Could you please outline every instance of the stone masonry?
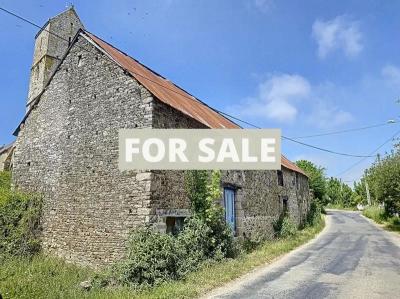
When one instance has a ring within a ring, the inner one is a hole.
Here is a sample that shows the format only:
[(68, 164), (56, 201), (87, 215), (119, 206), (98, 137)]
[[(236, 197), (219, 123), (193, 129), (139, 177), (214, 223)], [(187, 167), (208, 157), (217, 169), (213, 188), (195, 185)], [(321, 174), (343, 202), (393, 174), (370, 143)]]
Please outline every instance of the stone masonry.
[[(43, 230), (42, 237), (44, 250), (72, 262), (85, 265), (98, 266), (109, 264), (122, 258), (125, 253), (125, 244), (130, 230), (147, 223), (154, 223), (159, 230), (166, 231), (166, 216), (185, 217), (190, 216), (190, 205), (184, 191), (184, 171), (130, 171), (120, 172), (118, 168), (118, 130), (122, 128), (190, 128), (207, 129), (207, 126), (161, 101), (84, 35), (78, 32), (63, 60), (54, 68), (54, 72), (39, 99), (31, 105), (29, 113), (19, 127), (14, 154), (13, 185), (19, 189), (44, 194), (44, 209), (42, 219)], [(272, 236), (272, 224), (283, 211), (283, 200), (287, 199), (288, 212), (299, 225), (303, 222), (309, 206), (308, 178), (300, 173), (282, 167), (284, 181), (282, 186), (278, 186), (277, 171), (224, 171), (222, 175), (221, 188), (228, 185), (236, 189), (235, 213), (236, 217), (236, 237), (267, 238)]]

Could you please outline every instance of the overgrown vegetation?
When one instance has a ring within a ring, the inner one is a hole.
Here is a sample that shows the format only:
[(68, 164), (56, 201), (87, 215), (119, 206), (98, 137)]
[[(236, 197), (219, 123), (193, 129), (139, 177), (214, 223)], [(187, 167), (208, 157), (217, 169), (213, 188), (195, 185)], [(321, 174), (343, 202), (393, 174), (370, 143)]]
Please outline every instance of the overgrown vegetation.
[(325, 170), (324, 168), (320, 167), (309, 161), (305, 160), (300, 160), (295, 163), (308, 175), (309, 179), (309, 186), (312, 191), (315, 198), (320, 205), (326, 205), (329, 200), (327, 196)]
[[(379, 204), (383, 205), (387, 217), (391, 217), (400, 213), (400, 146), (396, 145), (392, 152), (384, 157), (378, 157), (374, 164), (370, 168), (366, 170), (360, 184), (364, 187), (366, 182), (369, 187), (371, 195), (372, 204)], [(362, 190), (366, 188), (359, 188)]]
[(332, 177), (328, 178), (325, 174), (325, 169), (307, 160), (301, 160), (296, 162), (297, 165), (304, 170), (309, 177), (309, 184), (312, 191), (317, 202), (321, 208), (326, 207), (330, 208), (349, 209), (355, 209), (358, 204), (366, 205), (366, 197), (360, 192), (362, 187), (356, 184), (354, 186), (354, 190), (340, 180)]
[(30, 194), (25, 194), (11, 190), (10, 185), (10, 173), (6, 172), (0, 172), (0, 255), (3, 259), (6, 256), (31, 256), (40, 251), (40, 243), (39, 239), (40, 227), (40, 218), (42, 202), (41, 197)]
[(295, 224), (291, 218), (287, 215), (286, 214), (282, 214), (280, 218), (278, 220), (274, 225), (275, 235), (277, 238), (285, 238), (290, 237), (296, 235), (297, 231), (297, 228)]
[[(39, 221), (41, 202), (38, 197), (19, 194), (10, 190), (9, 174), (1, 173), (0, 179), (1, 211), (1, 219), (8, 229), (1, 230), (2, 236), (7, 236), (7, 257), (2, 259), (0, 270), (0, 294), (7, 297), (18, 298), (158, 298), (194, 298), (247, 272), (255, 267), (263, 264), (307, 241), (323, 228), (323, 224), (318, 208), (312, 208), (308, 216), (306, 228), (299, 231), (287, 214), (282, 217), (278, 233), (279, 239), (266, 242), (248, 252), (243, 249), (239, 250), (229, 226), (225, 223), (223, 210), (218, 201), (221, 197), (219, 172), (192, 171), (187, 173), (187, 192), (192, 204), (192, 217), (186, 220), (183, 230), (177, 235), (159, 233), (147, 226), (133, 232), (129, 240), (127, 258), (105, 273), (66, 264), (61, 260), (36, 254), (39, 249), (37, 235), (40, 228)], [(91, 286), (88, 290), (80, 287), (80, 283), (86, 280), (91, 281)]]
[(151, 286), (155, 286), (168, 281), (181, 279), (189, 273), (198, 269), (202, 262), (209, 260), (222, 260), (225, 256), (221, 250), (216, 250), (212, 243), (210, 243), (212, 236), (211, 228), (198, 218), (192, 217), (186, 222), (183, 230), (177, 236), (156, 232), (150, 228), (139, 229), (132, 234), (128, 244), (128, 255), (126, 260), (116, 266), (113, 271), (118, 283), (120, 284), (133, 286), (135, 288), (145, 288)]
[(78, 286), (81, 282), (89, 279), (97, 274), (91, 270), (75, 266), (54, 258), (45, 257), (39, 254), (31, 259), (20, 257), (7, 259), (0, 266), (0, 292), (4, 298), (95, 298), (138, 298), (142, 299), (161, 298), (194, 298), (204, 295), (209, 291), (245, 274), (255, 268), (272, 262), (279, 256), (288, 252), (314, 238), (316, 234), (322, 230), (325, 223), (321, 220), (317, 226), (309, 227), (299, 231), (295, 236), (267, 242), (250, 253), (243, 253), (234, 259), (225, 259), (219, 262), (206, 262), (201, 265), (198, 270), (190, 273), (183, 280), (165, 282), (154, 288), (143, 290), (135, 289), (129, 286), (116, 285), (112, 287), (103, 287), (96, 285), (89, 291), (84, 290)]
[(236, 253), (232, 229), (225, 223), (223, 207), (218, 202), (222, 195), (220, 187), (221, 176), (221, 172), (217, 170), (212, 171), (210, 176), (210, 173), (204, 170), (191, 170), (186, 172), (186, 191), (189, 199), (192, 205), (192, 211), (193, 217), (198, 219), (206, 224), (210, 229), (208, 237), (208, 241), (210, 245), (210, 256), (234, 257)]
[(306, 221), (306, 225), (310, 227), (317, 226), (320, 224), (321, 220), (321, 213), (322, 209), (320, 205), (315, 201), (313, 201), (310, 206), (310, 210), (308, 211)]
[[(338, 208), (353, 209), (359, 204), (366, 207), (369, 203), (374, 206), (382, 205), (384, 214), (382, 217), (396, 223), (400, 213), (400, 144), (396, 144), (390, 153), (386, 154), (384, 157), (378, 156), (375, 162), (365, 171), (363, 176), (359, 182), (355, 182), (353, 189), (336, 178), (326, 178), (324, 169), (304, 159), (295, 163), (306, 172), (310, 180), (310, 186), (318, 202), (324, 206), (331, 208)], [(376, 208), (370, 207), (365, 213), (375, 214)], [(370, 203), (368, 201), (367, 189), (370, 195)], [(372, 219), (380, 219), (376, 217)]]
[(192, 217), (186, 220), (183, 230), (177, 235), (165, 234), (154, 231), (151, 227), (142, 228), (133, 232), (128, 243), (128, 254), (126, 259), (115, 267), (109, 280), (114, 280), (121, 284), (141, 288), (151, 286), (155, 286), (168, 281), (181, 279), (191, 272), (195, 271), (204, 261), (219, 261), (225, 258), (235, 257), (235, 246), (232, 232), (224, 220), (222, 207), (216, 201), (221, 197), (220, 184), (220, 171), (213, 171), (210, 176), (209, 171), (187, 171), (186, 178), (186, 190), (192, 206)]
[(380, 224), (384, 225), (385, 228), (389, 230), (394, 231), (400, 232), (400, 217), (396, 216), (388, 216), (387, 212), (382, 208), (378, 206), (370, 206), (363, 210), (363, 215), (371, 219)]
[(400, 146), (398, 143), (392, 151), (383, 158), (379, 156), (371, 167), (366, 170), (361, 180), (355, 187), (355, 192), (365, 198), (367, 197), (365, 185), (369, 186), (371, 202), (371, 206), (366, 208), (363, 212), (364, 215), (372, 219), (378, 223), (383, 224), (385, 228), (395, 231), (400, 231), (400, 155)]

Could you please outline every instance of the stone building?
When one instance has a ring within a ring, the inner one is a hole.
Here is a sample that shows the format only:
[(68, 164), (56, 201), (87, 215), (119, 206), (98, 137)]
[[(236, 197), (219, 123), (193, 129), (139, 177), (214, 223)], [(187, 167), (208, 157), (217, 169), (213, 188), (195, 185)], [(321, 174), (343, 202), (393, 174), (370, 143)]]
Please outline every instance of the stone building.
[(10, 144), (4, 146), (0, 146), (0, 171), (8, 171), (12, 169), (13, 163), (13, 157), (14, 147), (14, 143), (10, 143)]
[[(33, 69), (42, 60), (44, 66), (39, 67), (39, 78), (48, 79), (38, 81), (36, 75), (32, 74), (26, 115), (15, 132), (17, 138), (14, 156), (13, 185), (20, 189), (42, 193), (45, 201), (42, 223), (43, 227), (43, 246), (46, 251), (80, 264), (97, 266), (113, 262), (124, 256), (125, 242), (130, 231), (143, 223), (153, 223), (157, 230), (167, 232), (182, 224), (183, 219), (190, 214), (190, 204), (184, 192), (184, 173), (180, 171), (130, 171), (120, 172), (118, 168), (118, 130), (122, 128), (239, 128), (237, 125), (179, 87), (129, 56), (84, 29), (75, 12), (72, 8), (52, 19), (45, 25), (49, 30), (41, 30), (36, 37)], [(303, 222), (309, 206), (308, 178), (296, 165), (282, 156), (282, 171), (226, 171), (222, 173), (221, 187), (225, 191), (221, 203), (225, 206), (227, 220), (238, 237), (272, 237), (272, 224), (285, 208), (298, 224)], [(46, 68), (46, 61), (55, 55), (56, 59), (50, 68)], [(49, 31), (63, 37), (62, 41), (51, 38)], [(42, 43), (37, 41), (43, 38), (47, 41)]]

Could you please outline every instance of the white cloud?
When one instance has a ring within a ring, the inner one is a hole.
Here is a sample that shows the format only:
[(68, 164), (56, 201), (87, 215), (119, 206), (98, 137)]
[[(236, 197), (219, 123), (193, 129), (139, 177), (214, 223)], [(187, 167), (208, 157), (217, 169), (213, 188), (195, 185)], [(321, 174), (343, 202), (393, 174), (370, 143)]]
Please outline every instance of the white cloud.
[(308, 117), (308, 122), (313, 125), (322, 128), (332, 128), (337, 127), (350, 122), (354, 120), (352, 114), (337, 107), (325, 101), (319, 101), (313, 108), (311, 113)]
[(312, 35), (318, 45), (318, 55), (322, 60), (330, 54), (330, 53), (338, 50), (342, 50), (346, 56), (351, 57), (357, 56), (363, 49), (362, 38), (362, 34), (359, 28), (359, 22), (349, 20), (346, 16), (337, 16), (336, 18), (327, 21), (319, 20), (315, 21), (312, 27)]
[(268, 12), (272, 8), (274, 4), (273, 0), (254, 0), (254, 4), (256, 8), (260, 10), (260, 11), (264, 13)]
[(381, 72), (384, 79), (389, 83), (395, 86), (400, 86), (400, 68), (397, 67), (393, 65), (385, 65), (387, 66), (383, 67)]
[(353, 120), (353, 118), (351, 114), (333, 105), (331, 99), (335, 98), (336, 87), (332, 84), (327, 84), (314, 86), (305, 78), (299, 75), (293, 74), (280, 74), (276, 75), (271, 75), (263, 82), (259, 84), (257, 96), (247, 98), (239, 104), (226, 108), (231, 113), (248, 119), (255, 118), (272, 120), (281, 123), (292, 123), (299, 117), (299, 107), (302, 107), (302, 111), (303, 120), (317, 127), (324, 128), (331, 128), (345, 124)]
[(275, 120), (279, 122), (291, 122), (297, 117), (297, 109), (294, 104), (295, 101), (305, 98), (310, 94), (310, 84), (306, 79), (298, 75), (281, 74), (283, 75), (278, 75), (272, 76), (258, 86), (258, 97), (249, 98), (243, 103), (230, 109), (231, 110), (239, 111), (240, 114), (249, 116), (264, 117)]

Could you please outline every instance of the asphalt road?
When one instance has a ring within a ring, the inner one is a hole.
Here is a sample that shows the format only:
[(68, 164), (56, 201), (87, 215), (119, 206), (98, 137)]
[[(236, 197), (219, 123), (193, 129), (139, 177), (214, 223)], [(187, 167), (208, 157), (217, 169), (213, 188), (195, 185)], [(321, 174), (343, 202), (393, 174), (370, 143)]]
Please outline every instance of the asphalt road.
[(274, 263), (211, 293), (207, 298), (386, 298), (400, 298), (400, 238), (392, 233), (387, 232), (379, 228), (355, 212), (329, 211), (327, 225), (323, 233), (315, 240)]

